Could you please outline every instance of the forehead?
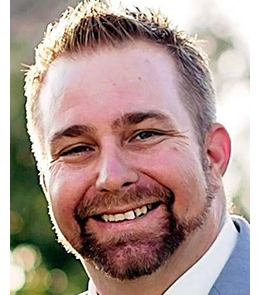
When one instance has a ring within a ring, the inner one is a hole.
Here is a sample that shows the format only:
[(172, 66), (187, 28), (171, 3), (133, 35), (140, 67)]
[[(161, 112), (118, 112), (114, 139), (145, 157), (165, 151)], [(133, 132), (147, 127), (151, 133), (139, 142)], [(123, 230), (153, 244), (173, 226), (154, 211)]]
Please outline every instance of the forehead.
[(89, 54), (85, 52), (75, 54), (72, 56), (63, 56), (56, 60), (48, 71), (43, 83), (39, 99), (40, 108), (42, 115), (43, 125), (46, 132), (56, 132), (55, 128), (67, 127), (73, 124), (83, 124), (90, 120), (98, 124), (102, 123), (103, 118), (114, 120), (125, 112), (130, 112), (152, 110), (157, 110), (168, 113), (174, 117), (181, 112), (183, 117), (187, 116), (184, 108), (179, 98), (178, 89), (178, 74), (176, 67), (172, 58), (164, 49), (159, 46), (152, 45), (141, 42), (126, 45), (121, 48), (105, 48), (101, 49), (97, 52)]

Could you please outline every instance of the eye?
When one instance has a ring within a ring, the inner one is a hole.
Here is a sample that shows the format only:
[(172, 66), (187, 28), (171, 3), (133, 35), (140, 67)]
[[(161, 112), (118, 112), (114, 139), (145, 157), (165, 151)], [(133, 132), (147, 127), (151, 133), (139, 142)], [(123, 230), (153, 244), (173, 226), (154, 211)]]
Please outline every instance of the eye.
[(81, 154), (82, 153), (91, 151), (95, 150), (92, 147), (84, 145), (78, 145), (80, 146), (76, 146), (68, 150), (66, 150), (62, 152), (61, 152), (60, 156), (65, 156)]
[(142, 131), (138, 133), (133, 137), (132, 141), (133, 140), (144, 140), (158, 136), (163, 135), (163, 134), (157, 131)]

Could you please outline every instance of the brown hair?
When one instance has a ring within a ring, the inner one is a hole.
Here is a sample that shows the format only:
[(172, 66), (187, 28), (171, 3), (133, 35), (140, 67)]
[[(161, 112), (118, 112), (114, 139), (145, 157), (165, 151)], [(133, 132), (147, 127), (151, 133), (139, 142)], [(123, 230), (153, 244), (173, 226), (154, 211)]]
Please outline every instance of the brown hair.
[(37, 108), (37, 103), (43, 79), (51, 63), (56, 59), (63, 54), (68, 54), (86, 50), (94, 51), (104, 46), (111, 46), (115, 47), (126, 42), (133, 42), (136, 40), (143, 40), (155, 44), (161, 44), (169, 53), (173, 58), (177, 67), (181, 80), (179, 90), (180, 96), (192, 119), (200, 145), (202, 146), (206, 133), (210, 128), (215, 119), (215, 97), (210, 70), (209, 71), (207, 59), (197, 45), (196, 40), (188, 36), (183, 32), (171, 27), (168, 19), (159, 12), (148, 9), (141, 11), (138, 7), (131, 11), (125, 8), (121, 8), (114, 11), (112, 7), (95, 0), (81, 2), (74, 8), (69, 7), (63, 14), (61, 18), (53, 24), (49, 24), (45, 33), (43, 41), (38, 46), (35, 53), (35, 64), (29, 67), (25, 79), (25, 94), (27, 98), (26, 108), (27, 114), (27, 122), (28, 132), (31, 138), (33, 145), (33, 151), (38, 162), (38, 167), (41, 171), (39, 164), (40, 160), (43, 155), (43, 143), (42, 132), (40, 132), (40, 117)]

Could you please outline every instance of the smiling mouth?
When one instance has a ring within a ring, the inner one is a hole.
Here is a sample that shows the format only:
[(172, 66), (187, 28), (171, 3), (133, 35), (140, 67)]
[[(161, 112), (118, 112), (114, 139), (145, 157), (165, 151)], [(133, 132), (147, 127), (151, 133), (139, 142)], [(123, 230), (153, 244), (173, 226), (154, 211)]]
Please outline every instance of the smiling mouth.
[(130, 210), (126, 212), (119, 212), (115, 214), (107, 214), (95, 215), (91, 217), (99, 221), (106, 222), (120, 222), (129, 220), (133, 220), (137, 218), (141, 217), (145, 215), (149, 212), (153, 210), (158, 207), (161, 203), (162, 202), (157, 202), (149, 204), (141, 206), (143, 207), (138, 207), (132, 210)]

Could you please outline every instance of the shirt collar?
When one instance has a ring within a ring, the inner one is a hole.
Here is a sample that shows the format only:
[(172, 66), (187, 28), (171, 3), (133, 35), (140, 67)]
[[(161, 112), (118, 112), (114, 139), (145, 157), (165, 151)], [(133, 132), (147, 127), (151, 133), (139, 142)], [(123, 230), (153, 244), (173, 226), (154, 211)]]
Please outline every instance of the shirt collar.
[[(186, 272), (163, 294), (166, 295), (190, 295), (192, 289), (192, 294), (207, 295), (214, 284), (216, 280), (220, 274), (231, 254), (235, 246), (237, 237), (237, 232), (233, 223), (230, 216), (227, 215), (221, 230), (215, 241), (206, 253)], [(90, 278), (89, 283), (89, 295), (97, 295), (95, 286), (92, 280)]]
[(190, 295), (190, 291), (192, 290), (192, 294), (207, 295), (214, 284), (216, 280), (220, 274), (231, 254), (235, 246), (237, 237), (237, 232), (229, 214), (225, 219), (223, 226), (219, 234), (214, 242), (207, 252), (186, 272), (163, 294), (168, 295), (174, 295), (179, 294), (186, 295)]

